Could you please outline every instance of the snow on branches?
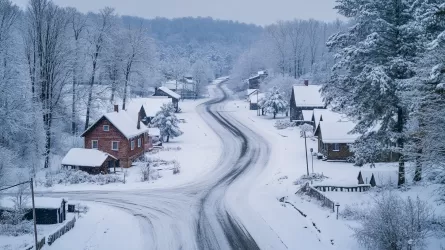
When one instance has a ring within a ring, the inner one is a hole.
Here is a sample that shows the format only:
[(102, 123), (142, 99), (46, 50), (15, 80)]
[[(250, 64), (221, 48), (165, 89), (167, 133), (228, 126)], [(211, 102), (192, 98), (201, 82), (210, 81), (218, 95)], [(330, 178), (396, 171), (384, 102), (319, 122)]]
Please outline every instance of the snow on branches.
[(166, 142), (169, 142), (169, 139), (177, 137), (183, 134), (183, 132), (179, 129), (178, 124), (180, 123), (178, 118), (176, 117), (175, 113), (175, 109), (173, 105), (174, 104), (168, 103), (170, 104), (163, 104), (160, 111), (158, 112), (152, 121), (152, 124), (160, 129), (161, 137), (163, 141), (166, 137)]
[(286, 112), (288, 107), (288, 103), (287, 102), (282, 95), (277, 87), (273, 87), (270, 92), (267, 93), (265, 98), (261, 99), (259, 103), (259, 106), (264, 109), (266, 113), (268, 113), (273, 114), (273, 118), (275, 119), (277, 114), (281, 112)]

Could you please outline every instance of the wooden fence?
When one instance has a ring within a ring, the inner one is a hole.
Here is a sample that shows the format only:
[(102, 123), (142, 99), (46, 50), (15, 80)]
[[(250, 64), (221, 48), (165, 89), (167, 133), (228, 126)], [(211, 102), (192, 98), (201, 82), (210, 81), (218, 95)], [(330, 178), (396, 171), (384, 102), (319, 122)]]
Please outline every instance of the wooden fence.
[(354, 186), (348, 186), (350, 187), (342, 186), (319, 186), (321, 185), (313, 186), (313, 187), (318, 190), (324, 192), (330, 191), (335, 192), (363, 192), (368, 191), (371, 187), (371, 185), (367, 184), (360, 184), (362, 185)]
[[(37, 243), (37, 250), (38, 250), (42, 249), (45, 244), (46, 238), (44, 237), (39, 241)], [(30, 250), (34, 249), (34, 246), (31, 246), (25, 249), (23, 250)]]
[(330, 208), (334, 213), (335, 211), (335, 202), (334, 202), (328, 198), (323, 194), (313, 187), (308, 184), (310, 183), (305, 183), (299, 191), (297, 191), (297, 194), (300, 193), (307, 195), (316, 199), (322, 202), (322, 206)]
[(75, 216), (72, 220), (67, 223), (61, 228), (54, 233), (48, 236), (48, 244), (50, 245), (67, 232), (70, 231), (75, 225), (76, 220)]

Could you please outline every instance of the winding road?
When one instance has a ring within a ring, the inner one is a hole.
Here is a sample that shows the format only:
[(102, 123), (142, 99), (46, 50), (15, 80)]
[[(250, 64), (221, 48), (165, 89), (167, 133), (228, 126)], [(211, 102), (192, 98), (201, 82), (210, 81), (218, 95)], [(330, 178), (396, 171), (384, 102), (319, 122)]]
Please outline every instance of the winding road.
[(211, 173), (190, 183), (171, 188), (130, 191), (86, 191), (58, 193), (70, 199), (93, 201), (98, 202), (125, 210), (138, 218), (145, 238), (145, 245), (140, 249), (275, 249), (286, 249), (286, 247), (271, 228), (254, 210), (248, 202), (248, 196), (251, 191), (251, 184), (267, 164), (270, 152), (268, 143), (259, 135), (236, 120), (231, 114), (231, 110), (227, 108), (228, 95), (221, 85), (217, 85), (212, 90), (213, 99), (197, 107), (197, 111), (220, 138), (223, 145), (221, 157)]

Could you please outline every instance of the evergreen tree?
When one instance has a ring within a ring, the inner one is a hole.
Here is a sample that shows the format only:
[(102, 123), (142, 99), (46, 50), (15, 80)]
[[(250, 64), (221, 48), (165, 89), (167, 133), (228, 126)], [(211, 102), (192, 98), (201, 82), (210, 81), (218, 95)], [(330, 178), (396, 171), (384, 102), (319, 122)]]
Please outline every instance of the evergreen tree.
[[(326, 100), (336, 111), (340, 111), (357, 120), (357, 125), (353, 131), (365, 134), (378, 123), (380, 128), (379, 132), (385, 134), (387, 139), (397, 142), (397, 151), (402, 152), (405, 142), (404, 135), (409, 106), (404, 102), (403, 95), (406, 90), (406, 85), (415, 75), (415, 58), (419, 48), (418, 29), (414, 24), (414, 20), (411, 10), (414, 0), (339, 0), (336, 8), (340, 14), (351, 19), (355, 24), (347, 30), (332, 36), (327, 44), (330, 49), (337, 52), (336, 56), (337, 60), (332, 70), (332, 75), (329, 83), (323, 86), (322, 91)], [(405, 184), (405, 161), (402, 153), (399, 162), (399, 176), (398, 185)]]
[(281, 93), (280, 92), (277, 87), (273, 87), (271, 91), (267, 93), (266, 97), (259, 102), (261, 108), (264, 108), (266, 113), (272, 113), (273, 115), (274, 120), (279, 112), (286, 112), (287, 110), (288, 104)]
[(161, 108), (161, 109), (156, 115), (152, 121), (152, 124), (160, 129), (161, 137), (163, 141), (165, 137), (166, 138), (166, 142), (169, 142), (169, 139), (177, 137), (183, 134), (183, 132), (178, 128), (179, 121), (175, 114), (175, 109), (173, 105), (174, 104), (168, 103), (170, 104), (164, 104)]

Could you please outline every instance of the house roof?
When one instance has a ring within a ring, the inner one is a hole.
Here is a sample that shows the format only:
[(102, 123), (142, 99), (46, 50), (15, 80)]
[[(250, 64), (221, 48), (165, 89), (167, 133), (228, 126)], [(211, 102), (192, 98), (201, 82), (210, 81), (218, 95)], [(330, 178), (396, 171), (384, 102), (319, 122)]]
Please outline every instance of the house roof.
[[(140, 125), (140, 129), (137, 128), (137, 120), (138, 116), (137, 115), (140, 109), (141, 108), (137, 109), (137, 106), (133, 106), (130, 112), (122, 110), (123, 111), (106, 113), (92, 125), (81, 134), (82, 137), (95, 126), (101, 119), (105, 118), (128, 139), (135, 137), (148, 131), (148, 129), (142, 122)], [(127, 106), (129, 107), (130, 103)]]
[(360, 134), (350, 134), (349, 132), (353, 130), (356, 125), (353, 121), (339, 121), (335, 122), (329, 121), (322, 121), (319, 123), (319, 127), (322, 137), (322, 143), (354, 143), (360, 136)]
[(258, 93), (258, 95), (252, 95), (250, 99), (250, 102), (253, 104), (257, 104), (259, 100), (263, 99), (266, 96), (265, 93)]
[(154, 117), (158, 111), (160, 111), (162, 106), (165, 104), (169, 104), (173, 100), (167, 97), (152, 97), (150, 98), (140, 98), (134, 99), (128, 103), (127, 108), (126, 106), (126, 111), (130, 116), (136, 120), (141, 107), (143, 107), (147, 117)]
[(163, 84), (163, 86), (168, 88), (171, 90), (183, 90), (181, 89), (193, 90), (194, 88), (194, 84), (189, 82), (185, 83), (181, 81), (177, 80), (179, 81), (173, 80), (169, 80)]
[(168, 88), (164, 86), (157, 88), (162, 91), (171, 97), (176, 99), (180, 99), (181, 97), (181, 96)]
[[(38, 197), (37, 196), (34, 198), (35, 202), (35, 208), (51, 208), (56, 209), (61, 207), (62, 202), (63, 198), (58, 198)], [(14, 209), (15, 205), (14, 201), (14, 197), (10, 196), (5, 196), (0, 198), (0, 207), (8, 209)], [(26, 208), (32, 208), (32, 200), (30, 199), (25, 199), (21, 202), (25, 202), (23, 206)]]
[(320, 85), (294, 85), (293, 88), (293, 96), (295, 103), (296, 107), (324, 107), (325, 105), (321, 96), (321, 95), (320, 91), (321, 87)]
[(315, 122), (314, 121), (315, 128), (317, 128), (319, 124), (320, 120), (322, 120), (326, 122), (333, 122), (349, 120), (349, 119), (346, 118), (346, 116), (339, 113), (333, 112), (332, 110), (328, 109), (314, 109), (313, 111)]
[(117, 158), (104, 152), (99, 150), (93, 149), (77, 148), (73, 148), (69, 150), (69, 151), (62, 160), (61, 164), (64, 165), (78, 166), (91, 167), (100, 167), (109, 156), (115, 159)]
[(313, 112), (314, 114), (313, 110), (302, 110), (303, 118), (304, 121), (310, 121), (312, 120)]
[(258, 89), (247, 89), (247, 96), (249, 96), (254, 93), (258, 91)]

